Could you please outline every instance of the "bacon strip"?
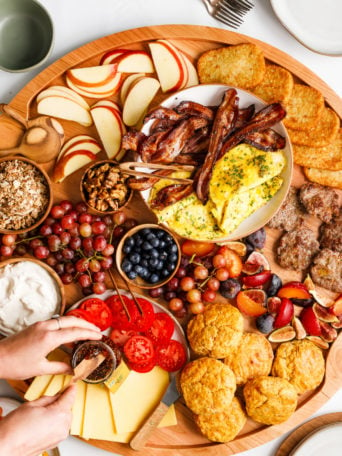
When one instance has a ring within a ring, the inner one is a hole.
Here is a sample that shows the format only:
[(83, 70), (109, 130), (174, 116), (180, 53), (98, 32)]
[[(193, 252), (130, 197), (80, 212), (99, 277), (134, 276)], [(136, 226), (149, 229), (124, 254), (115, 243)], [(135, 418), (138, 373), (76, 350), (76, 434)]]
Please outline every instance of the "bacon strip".
[(152, 209), (160, 210), (166, 207), (179, 201), (192, 193), (193, 189), (192, 184), (173, 184), (162, 188), (157, 194), (155, 199), (150, 202)]
[(224, 95), (223, 100), (218, 109), (215, 117), (211, 133), (208, 151), (197, 180), (196, 189), (196, 193), (199, 199), (204, 203), (208, 200), (209, 184), (213, 167), (220, 153), (223, 139), (233, 130), (238, 114), (238, 98), (236, 89), (228, 89)]
[(244, 141), (249, 144), (259, 149), (266, 151), (274, 151), (279, 150), (284, 148), (286, 144), (286, 139), (274, 130), (270, 128), (267, 129), (262, 131), (257, 131), (249, 134), (245, 137)]
[(209, 120), (209, 121), (213, 121), (214, 117), (214, 113), (213, 109), (210, 108), (199, 103), (198, 103), (191, 101), (183, 101), (179, 103), (180, 104), (174, 108), (177, 113), (189, 116), (203, 117)]

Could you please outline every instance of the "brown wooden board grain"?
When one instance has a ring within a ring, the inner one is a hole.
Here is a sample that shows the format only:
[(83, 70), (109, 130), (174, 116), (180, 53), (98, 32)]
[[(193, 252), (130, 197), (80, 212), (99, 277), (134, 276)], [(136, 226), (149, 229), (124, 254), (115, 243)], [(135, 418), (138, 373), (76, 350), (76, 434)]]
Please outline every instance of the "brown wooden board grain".
[[(204, 51), (226, 45), (248, 42), (253, 42), (262, 48), (267, 59), (288, 69), (296, 79), (321, 91), (327, 104), (342, 118), (342, 100), (324, 82), (302, 64), (283, 52), (265, 43), (247, 36), (225, 30), (201, 26), (173, 25), (145, 27), (114, 34), (89, 43), (73, 51), (57, 61), (43, 71), (24, 87), (10, 102), (10, 106), (27, 119), (37, 116), (35, 98), (38, 93), (49, 86), (60, 84), (65, 85), (64, 74), (68, 68), (98, 65), (101, 57), (107, 51), (114, 48), (146, 49), (149, 41), (162, 38), (170, 40), (194, 61)], [(156, 430), (148, 442), (146, 450), (150, 456), (205, 455), (232, 455), (252, 448), (270, 441), (297, 426), (309, 417), (320, 407), (339, 389), (342, 378), (342, 336), (340, 335), (331, 347), (327, 356), (327, 366), (325, 379), (322, 385), (316, 390), (300, 397), (298, 408), (292, 417), (284, 423), (274, 426), (261, 425), (249, 420), (235, 440), (226, 444), (221, 444), (210, 442), (200, 434), (193, 420), (192, 415), (181, 400), (177, 402), (176, 407), (178, 422), (177, 426)], [(66, 198), (74, 202), (80, 201), (79, 180), (83, 171), (79, 170), (60, 184), (52, 184), (56, 202)], [(284, 281), (304, 279), (300, 274), (287, 271), (276, 265), (274, 257), (274, 247), (280, 234), (275, 230), (268, 230), (264, 253), (270, 261), (272, 270), (280, 275)], [(3, 115), (0, 119), (0, 136), (7, 139), (2, 144), (3, 149), (17, 145), (23, 128)], [(127, 210), (128, 214), (142, 223), (156, 222), (154, 215), (146, 209), (140, 195), (136, 193)], [(129, 455), (138, 454), (127, 445), (104, 441), (88, 440), (89, 444), (113, 452)], [(76, 135), (86, 133), (99, 139), (94, 126), (86, 128), (72, 122), (60, 121), (64, 128), (66, 139)], [(67, 307), (81, 298), (80, 291), (76, 286), (68, 285), (66, 289)], [(295, 167), (292, 184), (299, 187), (305, 180), (302, 169)], [(10, 382), (19, 392), (24, 390), (22, 383)], [(246, 319), (246, 328), (251, 330), (255, 329), (254, 323)], [(317, 222), (312, 218), (308, 218), (310, 226), (317, 230)], [(45, 168), (51, 174), (54, 163), (46, 163)], [(153, 101), (156, 106), (161, 100), (160, 96)], [(107, 158), (100, 152), (99, 159)], [(90, 105), (96, 101), (88, 99)], [(123, 288), (122, 283), (118, 277), (119, 285)]]

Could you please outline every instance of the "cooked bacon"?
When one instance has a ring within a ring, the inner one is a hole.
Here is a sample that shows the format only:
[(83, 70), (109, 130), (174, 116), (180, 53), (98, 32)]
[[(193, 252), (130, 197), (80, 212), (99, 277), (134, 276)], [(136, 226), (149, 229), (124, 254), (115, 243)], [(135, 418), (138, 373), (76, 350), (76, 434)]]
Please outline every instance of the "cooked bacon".
[(255, 113), (255, 106), (256, 105), (252, 104), (246, 108), (242, 108), (238, 110), (238, 116), (236, 121), (235, 128), (240, 128), (245, 125), (248, 121), (250, 121)]
[(188, 139), (194, 134), (195, 130), (205, 127), (208, 123), (208, 119), (196, 117), (191, 117), (191, 118), (182, 120), (179, 125), (178, 125), (173, 129), (158, 143), (158, 147), (152, 158), (153, 162), (158, 163), (172, 163), (176, 156), (180, 154)]
[(223, 144), (223, 145), (219, 153), (218, 159), (222, 157), (227, 151), (234, 147), (241, 142), (244, 141), (246, 136), (253, 133), (257, 131), (262, 131), (273, 126), (284, 118), (286, 114), (285, 110), (280, 103), (274, 103), (269, 105), (257, 112), (249, 122), (239, 129), (234, 131)]
[(150, 128), (149, 134), (153, 134), (160, 131), (164, 131), (175, 127), (178, 122), (178, 121), (173, 120), (165, 118), (166, 119), (155, 119), (152, 124)]
[(171, 127), (169, 130), (156, 132), (157, 133), (152, 134), (145, 139), (140, 145), (138, 152), (144, 162), (150, 162), (155, 153), (158, 151), (159, 145), (162, 141), (173, 129)]
[(145, 116), (144, 120), (144, 124), (148, 122), (149, 120), (154, 119), (166, 119), (170, 120), (177, 121), (181, 120), (184, 116), (183, 115), (178, 113), (173, 109), (160, 106), (150, 112)]
[(161, 169), (151, 173), (151, 177), (140, 177), (142, 178), (130, 177), (127, 181), (128, 185), (131, 189), (141, 191), (150, 189), (160, 178), (158, 177), (153, 177), (153, 174), (157, 173), (158, 175), (167, 176), (173, 172), (173, 170), (165, 169)]
[(193, 190), (193, 184), (173, 184), (162, 188), (159, 190), (155, 198), (150, 203), (152, 208), (158, 210), (164, 209), (166, 207), (179, 201), (185, 197), (191, 194)]
[(245, 136), (244, 141), (245, 142), (259, 149), (266, 151), (274, 151), (285, 148), (286, 142), (285, 138), (274, 130), (270, 128), (267, 129), (262, 131), (256, 131)]
[(238, 100), (237, 91), (234, 89), (228, 89), (224, 95), (223, 100), (218, 109), (215, 117), (211, 133), (208, 151), (197, 180), (196, 189), (196, 193), (199, 199), (204, 203), (207, 201), (209, 188), (209, 183), (212, 173), (213, 168), (221, 149), (223, 140), (234, 128), (238, 113)]
[(214, 113), (213, 109), (210, 108), (199, 103), (198, 103), (191, 101), (183, 101), (179, 103), (180, 104), (174, 108), (177, 113), (189, 116), (203, 117), (210, 121), (213, 121), (214, 117)]
[(200, 153), (208, 150), (210, 133), (210, 128), (206, 127), (196, 131), (192, 137), (188, 139), (181, 152), (181, 154), (191, 154)]
[(203, 153), (198, 152), (200, 153), (179, 154), (179, 155), (175, 157), (174, 162), (178, 164), (200, 166), (202, 165), (205, 158), (206, 152), (201, 152)]
[(121, 145), (122, 149), (126, 150), (126, 151), (130, 150), (135, 152), (139, 150), (140, 145), (147, 137), (145, 134), (139, 131), (135, 130), (132, 129), (124, 134), (122, 138), (122, 143)]

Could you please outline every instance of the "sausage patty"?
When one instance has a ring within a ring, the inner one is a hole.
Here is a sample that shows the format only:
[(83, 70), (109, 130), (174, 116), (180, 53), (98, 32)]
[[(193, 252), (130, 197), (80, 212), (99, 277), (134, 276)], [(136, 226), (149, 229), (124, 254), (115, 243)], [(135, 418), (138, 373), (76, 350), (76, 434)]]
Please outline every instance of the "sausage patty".
[(319, 251), (319, 243), (315, 238), (313, 231), (306, 227), (302, 227), (286, 233), (280, 238), (277, 250), (278, 263), (284, 268), (299, 271), (301, 271), (308, 268), (314, 255)]
[(313, 281), (318, 285), (322, 287), (335, 292), (340, 293), (342, 292), (342, 253), (333, 251), (328, 249), (323, 249), (314, 259), (311, 268), (310, 273)]
[(320, 231), (321, 235), (320, 240), (320, 244), (322, 248), (326, 248), (338, 252), (342, 252), (342, 213), (337, 217), (336, 217), (329, 223), (325, 223), (321, 225)]
[(304, 211), (298, 197), (298, 190), (294, 187), (290, 187), (289, 191), (282, 205), (277, 212), (269, 222), (268, 225), (270, 228), (279, 229), (287, 231), (290, 231), (297, 228), (302, 225), (304, 218), (303, 219)]
[(331, 221), (333, 217), (339, 214), (339, 197), (337, 192), (333, 188), (310, 182), (305, 184), (300, 188), (299, 197), (301, 202), (309, 214), (314, 216), (327, 223)]

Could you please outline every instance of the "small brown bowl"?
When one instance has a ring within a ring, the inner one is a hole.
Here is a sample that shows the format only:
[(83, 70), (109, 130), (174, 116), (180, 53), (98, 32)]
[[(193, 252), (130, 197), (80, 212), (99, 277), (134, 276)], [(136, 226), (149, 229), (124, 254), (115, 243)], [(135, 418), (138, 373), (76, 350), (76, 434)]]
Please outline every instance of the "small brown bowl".
[[(10, 258), (6, 260), (0, 262), (0, 270), (9, 265), (14, 265), (20, 263), (33, 263), (37, 265), (46, 271), (51, 277), (55, 283), (57, 289), (58, 289), (60, 297), (60, 301), (58, 307), (49, 315), (44, 315), (44, 319), (51, 318), (54, 314), (63, 315), (65, 310), (66, 303), (65, 296), (64, 287), (60, 278), (56, 272), (49, 266), (43, 262), (39, 260), (33, 258), (23, 257), (18, 258)], [(10, 334), (0, 329), (0, 333), (6, 335), (10, 335)], [(37, 315), (37, 319), (34, 319), (30, 322), (33, 323), (33, 320), (38, 321), (42, 318)], [(31, 269), (32, 272), (32, 266)]]
[[(181, 256), (181, 249), (178, 241), (171, 231), (160, 225), (156, 224), (142, 224), (136, 226), (131, 229), (123, 236), (118, 245), (116, 251), (116, 266), (119, 273), (128, 283), (139, 287), (143, 289), (152, 289), (162, 286), (170, 280), (175, 274), (180, 264)], [(139, 263), (134, 262), (139, 258), (132, 258), (131, 254), (138, 254), (141, 260), (145, 257), (145, 253), (151, 256), (145, 259), (149, 262), (148, 266), (141, 265), (146, 268), (149, 275), (145, 277), (144, 274), (134, 276)], [(151, 244), (152, 240), (148, 240), (146, 237), (150, 232), (154, 234), (161, 244), (161, 241), (167, 243), (164, 247), (160, 245), (152, 248), (148, 246), (148, 250), (144, 249), (139, 238)], [(131, 264), (132, 268), (128, 271), (127, 261)], [(152, 281), (151, 274), (156, 274)], [(152, 256), (152, 250), (157, 250), (156, 254), (155, 251)], [(156, 261), (163, 262), (158, 265)], [(129, 251), (130, 244), (132, 244), (131, 250)], [(130, 273), (133, 269), (133, 274)], [(159, 275), (159, 280), (156, 279)]]
[[(47, 201), (46, 206), (39, 217), (34, 220), (31, 225), (22, 228), (14, 229), (0, 228), (0, 233), (7, 234), (21, 234), (33, 230), (39, 226), (45, 219), (48, 215), (52, 206), (53, 202), (53, 198), (52, 194), (51, 183), (48, 175), (43, 168), (33, 161), (29, 159), (19, 156), (9, 156), (0, 159), (0, 168), (2, 163), (15, 160), (30, 165), (38, 170), (42, 176), (47, 189)], [(13, 188), (13, 192), (15, 195), (16, 200), (18, 200), (19, 196), (17, 188)], [(36, 200), (33, 195), (27, 200), (30, 202)], [(4, 192), (9, 190), (9, 183), (4, 187)], [(20, 178), (24, 178), (28, 176), (23, 173), (20, 176)], [(2, 189), (0, 192), (0, 209), (1, 207), (1, 197)], [(6, 219), (11, 216), (7, 214)]]
[[(108, 178), (108, 169), (118, 167), (118, 163), (113, 160), (103, 160), (91, 164), (86, 168), (80, 181), (80, 191), (82, 199), (92, 213), (99, 215), (113, 214), (127, 205), (131, 199), (133, 194), (133, 190), (129, 188), (126, 182), (129, 176), (125, 174), (118, 169), (119, 183), (117, 187), (118, 194), (122, 194), (122, 192), (125, 188), (126, 194), (118, 203), (117, 209), (109, 205), (107, 200), (118, 201), (114, 198), (99, 198), (90, 198), (90, 194), (86, 187), (87, 186), (92, 188), (92, 191), (100, 191), (103, 193), (108, 194), (104, 184), (106, 177)], [(101, 166), (104, 170), (98, 178), (95, 173)], [(107, 188), (113, 191), (117, 184), (113, 184), (113, 186)], [(90, 176), (91, 173), (94, 172), (94, 176)]]

